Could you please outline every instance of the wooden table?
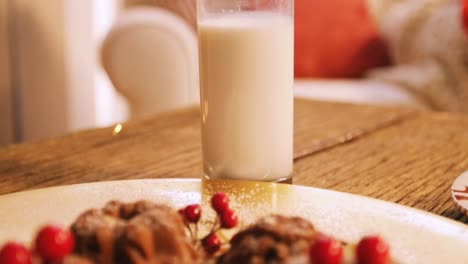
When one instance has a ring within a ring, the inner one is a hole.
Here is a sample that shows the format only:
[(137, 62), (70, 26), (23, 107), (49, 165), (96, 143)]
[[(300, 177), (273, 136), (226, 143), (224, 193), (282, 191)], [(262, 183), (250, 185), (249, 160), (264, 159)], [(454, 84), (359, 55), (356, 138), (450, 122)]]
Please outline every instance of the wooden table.
[[(294, 184), (306, 185), (369, 196), (421, 209), (468, 223), (467, 219), (456, 210), (451, 200), (450, 189), (453, 180), (468, 168), (468, 117), (443, 113), (425, 113), (403, 108), (388, 108), (296, 100), (295, 109), (295, 169)], [(173, 178), (201, 177), (201, 147), (198, 109), (196, 107), (160, 114), (151, 119), (124, 124), (119, 134), (112, 127), (81, 132), (45, 141), (11, 146), (0, 150), (0, 194), (51, 186), (86, 182), (143, 178)]]

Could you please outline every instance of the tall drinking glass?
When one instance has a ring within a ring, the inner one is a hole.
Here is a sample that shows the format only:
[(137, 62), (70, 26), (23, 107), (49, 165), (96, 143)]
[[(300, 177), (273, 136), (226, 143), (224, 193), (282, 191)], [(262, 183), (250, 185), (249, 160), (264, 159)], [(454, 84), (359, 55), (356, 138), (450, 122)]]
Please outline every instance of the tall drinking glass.
[(207, 178), (267, 181), (286, 181), (291, 178), (293, 169), (293, 55), (294, 37), (293, 0), (198, 0), (198, 25), (202, 127), (202, 139), (204, 174)]

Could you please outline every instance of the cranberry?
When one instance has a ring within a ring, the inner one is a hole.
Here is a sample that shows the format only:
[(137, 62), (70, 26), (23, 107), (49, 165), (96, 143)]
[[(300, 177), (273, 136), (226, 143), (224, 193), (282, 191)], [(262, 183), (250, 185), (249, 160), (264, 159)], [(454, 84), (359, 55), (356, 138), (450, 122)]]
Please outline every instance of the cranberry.
[(231, 210), (232, 209), (227, 209), (220, 215), (220, 219), (221, 227), (229, 229), (235, 227), (238, 223), (238, 217), (235, 211)]
[(343, 251), (340, 243), (332, 238), (324, 236), (319, 238), (312, 246), (310, 250), (310, 264), (340, 264), (342, 260)]
[(36, 238), (35, 244), (37, 253), (46, 261), (56, 262), (60, 261), (69, 254), (70, 254), (74, 247), (74, 239), (72, 235), (69, 230), (64, 230), (59, 227), (50, 225), (46, 226), (40, 230)]
[(189, 205), (185, 207), (184, 212), (184, 216), (187, 221), (193, 223), (197, 223), (199, 220), (201, 216), (201, 209), (200, 205), (196, 204), (192, 204), (194, 205)]
[(211, 201), (212, 208), (219, 214), (221, 214), (225, 211), (229, 209), (229, 198), (226, 193), (222, 192), (218, 192), (212, 196)]
[(31, 254), (27, 248), (20, 244), (12, 242), (8, 242), (8, 243), (4, 245), (2, 249), (0, 251), (0, 264), (31, 264), (32, 262), (31, 258)]
[(221, 242), (221, 241), (217, 235), (213, 233), (211, 233), (202, 240), (202, 245), (205, 250), (208, 254), (213, 254), (217, 252), (220, 248), (222, 243)]
[(356, 250), (357, 258), (357, 262), (360, 264), (387, 264), (389, 261), (389, 247), (380, 237), (376, 236), (367, 236), (362, 239), (359, 243)]

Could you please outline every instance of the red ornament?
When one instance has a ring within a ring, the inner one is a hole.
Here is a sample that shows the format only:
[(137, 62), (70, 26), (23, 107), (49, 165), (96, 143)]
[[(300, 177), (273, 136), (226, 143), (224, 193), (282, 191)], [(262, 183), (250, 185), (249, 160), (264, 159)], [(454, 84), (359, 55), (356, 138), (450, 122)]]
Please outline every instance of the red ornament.
[(201, 216), (201, 209), (200, 205), (196, 204), (192, 204), (194, 205), (189, 205), (185, 207), (184, 212), (184, 216), (187, 221), (191, 223), (197, 223), (199, 220)]
[(0, 251), (0, 264), (31, 264), (32, 262), (31, 258), (31, 254), (27, 248), (20, 244), (12, 242), (8, 242), (8, 243), (4, 245), (2, 249)]
[(74, 239), (70, 231), (56, 226), (48, 225), (50, 226), (46, 226), (40, 230), (36, 238), (35, 245), (37, 253), (46, 261), (57, 262), (63, 260), (67, 255), (71, 253), (74, 247)]
[(341, 244), (337, 241), (332, 238), (327, 237), (323, 236), (318, 239), (312, 246), (310, 250), (310, 264), (339, 264), (342, 262), (342, 258), (343, 252)]
[(359, 243), (356, 250), (358, 264), (385, 264), (389, 263), (389, 247), (380, 237), (376, 236), (367, 236), (362, 239)]
[(221, 227), (224, 228), (229, 229), (234, 227), (237, 226), (238, 222), (238, 217), (235, 211), (231, 210), (232, 209), (227, 209), (220, 215), (220, 219)]
[(213, 234), (210, 234), (202, 240), (202, 245), (205, 250), (208, 254), (213, 254), (217, 252), (220, 248), (222, 243), (221, 242), (221, 241), (217, 235), (212, 233)]
[(219, 214), (221, 214), (225, 211), (229, 209), (229, 198), (226, 193), (222, 192), (218, 192), (212, 196), (211, 201), (212, 208)]
[(462, 9), (462, 15), (461, 13), (462, 19), (462, 24), (463, 28), (468, 35), (468, 0), (463, 0)]

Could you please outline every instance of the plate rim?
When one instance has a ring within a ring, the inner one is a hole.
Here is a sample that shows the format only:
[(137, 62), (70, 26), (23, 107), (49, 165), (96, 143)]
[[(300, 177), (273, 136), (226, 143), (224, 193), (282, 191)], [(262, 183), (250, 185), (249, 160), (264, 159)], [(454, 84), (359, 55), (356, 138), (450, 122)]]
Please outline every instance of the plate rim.
[[(396, 209), (403, 210), (421, 215), (454, 225), (468, 232), (468, 224), (463, 223), (450, 218), (420, 209), (396, 203), (375, 198), (351, 193), (315, 187), (296, 184), (290, 184), (254, 181), (250, 181), (248, 182), (262, 184), (285, 185), (305, 190), (312, 190), (336, 195), (354, 197), (352, 198), (367, 200), (373, 203), (394, 207)], [(57, 189), (66, 189), (72, 187), (84, 187), (88, 185), (103, 185), (111, 183), (138, 182), (148, 181), (155, 182), (176, 182), (199, 183), (206, 180), (201, 178), (144, 178), (140, 179), (127, 179), (119, 180), (101, 181), (81, 183), (61, 185), (21, 191), (0, 195), (0, 199), (9, 198), (27, 193), (42, 192)], [(220, 179), (215, 181), (238, 182), (246, 182), (248, 181), (243, 181), (223, 179)], [(458, 209), (455, 204), (454, 208)]]

